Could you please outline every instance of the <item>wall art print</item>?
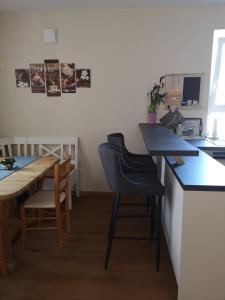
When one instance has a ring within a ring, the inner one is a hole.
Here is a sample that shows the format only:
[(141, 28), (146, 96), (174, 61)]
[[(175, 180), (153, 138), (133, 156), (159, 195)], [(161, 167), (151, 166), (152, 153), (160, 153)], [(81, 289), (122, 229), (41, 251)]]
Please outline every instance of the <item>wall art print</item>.
[(32, 93), (45, 93), (45, 77), (44, 68), (44, 64), (30, 64), (30, 69), (31, 85), (31, 89)]
[(29, 69), (15, 69), (16, 82), (16, 86), (19, 88), (25, 88), (30, 87), (30, 76)]
[(76, 77), (77, 87), (81, 88), (82, 87), (90, 88), (91, 86), (91, 70), (89, 69), (77, 69), (76, 72)]
[(76, 93), (76, 87), (75, 68), (75, 64), (73, 63), (61, 63), (61, 81), (62, 93)]
[(51, 97), (54, 96), (61, 96), (60, 78), (59, 65), (59, 60), (44, 60), (45, 66), (46, 87), (47, 91), (47, 96)]

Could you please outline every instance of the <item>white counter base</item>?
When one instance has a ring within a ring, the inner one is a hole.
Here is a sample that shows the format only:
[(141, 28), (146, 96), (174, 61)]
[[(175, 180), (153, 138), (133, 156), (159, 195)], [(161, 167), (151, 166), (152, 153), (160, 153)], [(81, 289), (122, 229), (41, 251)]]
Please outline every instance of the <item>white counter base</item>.
[(178, 300), (225, 300), (225, 192), (205, 191), (184, 191), (173, 173), (162, 157), (156, 160), (162, 160), (161, 165), (161, 178), (165, 185), (166, 193), (163, 203), (162, 218), (162, 222), (173, 266), (178, 286)]

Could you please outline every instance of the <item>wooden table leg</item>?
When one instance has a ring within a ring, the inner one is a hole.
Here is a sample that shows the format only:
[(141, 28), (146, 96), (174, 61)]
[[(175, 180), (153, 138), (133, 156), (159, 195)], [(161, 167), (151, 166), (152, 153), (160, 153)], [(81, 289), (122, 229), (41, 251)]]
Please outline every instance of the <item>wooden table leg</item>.
[(3, 232), (3, 227), (2, 220), (0, 220), (0, 268), (1, 272), (3, 275), (7, 274), (7, 267), (5, 255), (4, 243)]
[(3, 274), (7, 274), (7, 267), (6, 250), (7, 252), (6, 245), (6, 221), (7, 217), (6, 206), (6, 201), (0, 203), (0, 255), (1, 269), (1, 273)]
[(12, 245), (10, 233), (11, 208), (11, 203), (10, 199), (5, 201), (1, 201), (0, 204), (0, 263), (1, 273), (3, 274), (7, 274), (8, 272), (12, 272), (16, 270), (18, 266), (17, 262), (13, 256), (12, 251)]

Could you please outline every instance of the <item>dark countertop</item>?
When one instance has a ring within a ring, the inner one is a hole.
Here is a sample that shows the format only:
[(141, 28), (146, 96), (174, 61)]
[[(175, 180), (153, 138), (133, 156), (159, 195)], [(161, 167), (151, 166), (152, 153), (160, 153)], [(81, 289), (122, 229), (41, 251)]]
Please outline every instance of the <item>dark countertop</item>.
[(202, 150), (219, 151), (225, 151), (225, 141), (214, 140), (206, 139), (194, 139), (192, 140), (188, 140), (186, 141), (190, 143), (194, 146)]
[(165, 127), (159, 124), (153, 125), (146, 123), (140, 123), (139, 126), (145, 142), (148, 151), (150, 155), (155, 156), (168, 156), (166, 155), (175, 156), (197, 156), (199, 152), (197, 148), (184, 140), (176, 136), (172, 131)]
[[(145, 143), (150, 155), (160, 156), (164, 156), (170, 168), (181, 185), (184, 190), (201, 191), (225, 191), (225, 166), (224, 166), (206, 153), (200, 150), (225, 151), (225, 144), (216, 141), (202, 140), (191, 140), (185, 141), (181, 138), (176, 137), (171, 131), (164, 127), (159, 125), (151, 125), (143, 123), (139, 124)], [(177, 156), (177, 154), (181, 156), (184, 163), (183, 165), (177, 165), (173, 156)], [(192, 153), (199, 153), (199, 156), (189, 156), (194, 154)], [(179, 154), (184, 153), (186, 154)]]
[(225, 166), (218, 162), (207, 154), (200, 150), (199, 151), (199, 156), (195, 157), (182, 157), (184, 164), (177, 166), (174, 165), (175, 161), (173, 157), (165, 157), (168, 164), (172, 171), (184, 190), (203, 191), (225, 191)]

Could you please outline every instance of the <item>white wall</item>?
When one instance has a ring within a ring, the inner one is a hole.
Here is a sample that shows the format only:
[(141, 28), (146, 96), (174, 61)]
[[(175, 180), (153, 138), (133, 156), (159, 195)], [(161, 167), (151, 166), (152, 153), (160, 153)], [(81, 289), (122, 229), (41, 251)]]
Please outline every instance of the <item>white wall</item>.
[[(225, 6), (208, 6), (204, 7), (182, 7), (126, 10), (65, 12), (42, 14), (0, 14), (0, 60), (4, 61), (4, 65), (0, 67), (0, 108), (0, 136), (17, 135), (44, 135), (48, 136), (67, 135), (78, 135), (81, 139), (81, 190), (106, 190), (107, 187), (97, 153), (97, 145), (105, 141), (107, 132), (120, 131), (125, 133), (128, 146), (132, 151), (146, 151), (137, 123), (147, 121), (146, 106), (147, 102), (146, 91), (164, 73), (206, 72), (203, 93), (203, 110), (184, 112), (185, 116), (204, 116), (207, 109), (208, 86), (211, 58), (211, 51), (214, 28), (225, 28)], [(38, 63), (48, 58), (53, 59), (58, 58), (62, 62), (75, 62), (78, 67), (90, 67), (92, 71), (92, 89), (79, 89), (76, 94), (67, 95), (57, 98), (49, 98), (45, 95), (31, 93), (30, 89), (16, 89), (14, 70), (18, 68), (28, 67), (30, 63)], [(58, 42), (52, 45), (43, 43), (42, 32), (44, 28), (58, 28)]]

